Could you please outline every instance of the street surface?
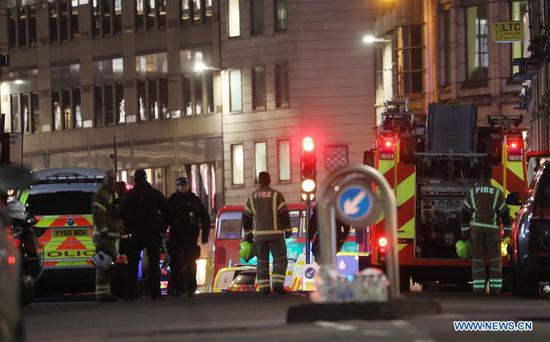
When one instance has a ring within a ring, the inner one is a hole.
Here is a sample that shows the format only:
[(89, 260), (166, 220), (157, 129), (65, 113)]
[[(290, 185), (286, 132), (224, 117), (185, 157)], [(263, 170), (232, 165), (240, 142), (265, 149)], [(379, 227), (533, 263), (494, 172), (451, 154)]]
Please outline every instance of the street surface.
[[(527, 341), (548, 341), (550, 337), (550, 299), (519, 299), (504, 295), (500, 297), (481, 296), (460, 292), (414, 292), (406, 296), (439, 299), (443, 311), (443, 315), (418, 317), (401, 320), (318, 322), (302, 324), (286, 324), (287, 307), (308, 303), (307, 297), (300, 295), (279, 296), (275, 295), (264, 296), (256, 293), (212, 294), (198, 295), (194, 298), (168, 298), (161, 302), (140, 301), (129, 303), (99, 304), (87, 297), (43, 301), (26, 308), (26, 333), (28, 342), (39, 341), (73, 342), (98, 341), (259, 341), (265, 342), (300, 341), (410, 341), (420, 342), (441, 341)], [(533, 332), (453, 332), (453, 320), (530, 320), (534, 323)]]

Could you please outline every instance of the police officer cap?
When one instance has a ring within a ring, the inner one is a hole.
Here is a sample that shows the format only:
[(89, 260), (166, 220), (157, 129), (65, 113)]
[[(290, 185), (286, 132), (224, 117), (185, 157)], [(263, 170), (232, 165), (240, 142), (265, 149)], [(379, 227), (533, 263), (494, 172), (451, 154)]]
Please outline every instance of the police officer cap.
[(145, 170), (141, 169), (137, 169), (134, 174), (134, 181), (137, 182), (144, 182), (148, 179), (147, 178)]
[(188, 184), (188, 179), (185, 177), (181, 177), (176, 180), (176, 185), (179, 186)]

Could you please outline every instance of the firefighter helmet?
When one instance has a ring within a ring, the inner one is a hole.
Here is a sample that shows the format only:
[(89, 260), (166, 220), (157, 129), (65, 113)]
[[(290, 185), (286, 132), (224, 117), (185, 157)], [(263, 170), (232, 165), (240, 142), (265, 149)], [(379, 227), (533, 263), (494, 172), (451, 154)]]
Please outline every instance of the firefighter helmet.
[(240, 242), (239, 249), (239, 254), (241, 258), (247, 262), (253, 258), (254, 258), (255, 254), (255, 250), (256, 244), (253, 242), (247, 241), (245, 240)]
[(471, 243), (469, 240), (463, 241), (464, 240), (460, 240), (455, 244), (456, 250), (456, 252), (459, 257), (463, 259), (470, 259), (471, 257)]

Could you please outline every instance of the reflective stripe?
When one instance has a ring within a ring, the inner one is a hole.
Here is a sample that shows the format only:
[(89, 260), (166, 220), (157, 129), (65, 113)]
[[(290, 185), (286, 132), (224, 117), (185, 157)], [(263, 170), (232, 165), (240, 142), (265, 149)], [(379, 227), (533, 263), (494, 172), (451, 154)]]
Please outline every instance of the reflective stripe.
[(98, 202), (94, 202), (93, 205), (93, 206), (97, 207), (102, 210), (105, 211), (107, 211), (107, 208)]
[(284, 234), (284, 230), (256, 230), (255, 232), (254, 230), (254, 235), (258, 235), (256, 236), (263, 235), (269, 235), (274, 234), (272, 235), (279, 234)]
[(110, 232), (109, 231), (108, 236), (118, 238), (120, 237), (120, 233)]
[(257, 282), (259, 285), (264, 284), (269, 284), (270, 280), (268, 279), (264, 279), (262, 280), (258, 279)]
[(500, 256), (493, 258), (489, 259), (489, 261), (495, 261), (501, 259), (501, 257)]
[(461, 227), (461, 231), (463, 231), (463, 232), (471, 229), (470, 228), (469, 226), (466, 227)]
[(474, 284), (473, 287), (475, 289), (481, 289), (485, 288), (486, 285), (484, 284)]
[(473, 270), (472, 273), (476, 273), (480, 272), (485, 271), (485, 268), (480, 268), (482, 269)]
[(497, 211), (496, 210), (496, 207), (498, 199), (499, 199), (499, 195), (500, 193), (498, 189), (495, 190), (497, 190), (496, 194), (494, 198), (493, 206), (493, 210)]
[(474, 210), (478, 209), (476, 207), (474, 194), (474, 190), (472, 189), (471, 188), (470, 195), (470, 196), (472, 203), (473, 210)]
[(504, 230), (509, 232), (512, 231), (512, 228), (508, 226), (506, 226), (505, 225)]
[(478, 222), (472, 222), (471, 225), (473, 226), (486, 228), (499, 229), (500, 229), (500, 227), (495, 225), (486, 224)]
[(273, 280), (278, 279), (286, 280), (285, 279), (285, 275), (273, 274), (272, 276)]
[(286, 204), (287, 203), (283, 202), (278, 206), (278, 210), (281, 210)]
[(474, 279), (473, 282), (474, 284), (479, 283), (484, 283), (487, 281), (484, 279)]
[(274, 227), (275, 229), (279, 228), (278, 225), (278, 212), (277, 205), (278, 193), (274, 191), (273, 194), (274, 194), (273, 199), (272, 205), (273, 207), (273, 219)]
[(490, 270), (497, 272), (502, 273), (502, 270), (500, 268), (496, 268), (490, 267)]
[(467, 203), (467, 201), (466, 199), (463, 203), (464, 206), (470, 211), (472, 210), (471, 206)]

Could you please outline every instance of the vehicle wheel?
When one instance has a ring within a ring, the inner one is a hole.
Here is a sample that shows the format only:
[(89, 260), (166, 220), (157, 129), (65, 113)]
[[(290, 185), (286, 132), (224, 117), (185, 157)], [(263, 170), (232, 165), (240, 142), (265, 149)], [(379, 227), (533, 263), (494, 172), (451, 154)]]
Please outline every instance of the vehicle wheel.
[(527, 297), (534, 297), (539, 295), (539, 285), (537, 281), (531, 276), (522, 273), (516, 265), (512, 261), (512, 293), (514, 296)]

